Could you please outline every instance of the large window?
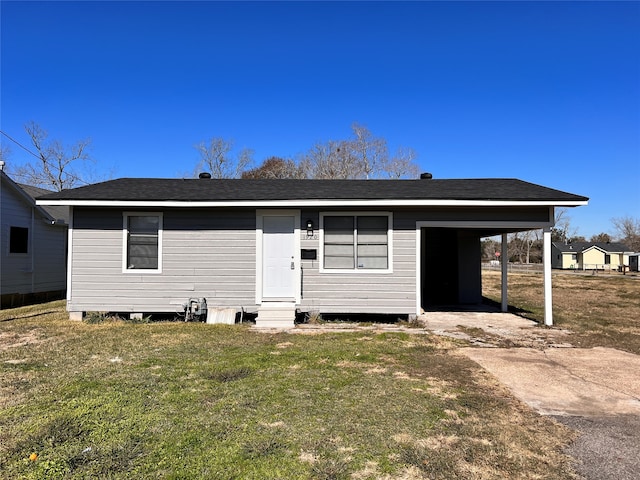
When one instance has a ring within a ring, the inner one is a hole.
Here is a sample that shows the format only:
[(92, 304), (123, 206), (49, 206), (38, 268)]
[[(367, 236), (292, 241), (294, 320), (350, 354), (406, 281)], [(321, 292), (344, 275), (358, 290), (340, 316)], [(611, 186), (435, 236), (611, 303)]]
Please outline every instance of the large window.
[(10, 226), (9, 253), (13, 253), (17, 254), (22, 253), (28, 253), (28, 247), (29, 229), (22, 227)]
[(124, 217), (125, 241), (125, 270), (136, 270), (161, 271), (161, 248), (162, 214), (134, 213), (126, 213)]
[(323, 253), (321, 262), (323, 271), (352, 271), (367, 270), (383, 272), (391, 271), (390, 253), (390, 232), (391, 214), (325, 214), (321, 215), (322, 223), (322, 241)]

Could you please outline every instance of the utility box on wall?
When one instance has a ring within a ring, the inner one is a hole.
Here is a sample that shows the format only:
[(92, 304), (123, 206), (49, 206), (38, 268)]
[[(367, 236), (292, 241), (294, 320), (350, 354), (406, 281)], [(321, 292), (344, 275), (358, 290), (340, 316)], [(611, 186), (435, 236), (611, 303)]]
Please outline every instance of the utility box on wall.
[(304, 260), (316, 260), (317, 258), (317, 250), (315, 249), (302, 249), (301, 252), (301, 259)]

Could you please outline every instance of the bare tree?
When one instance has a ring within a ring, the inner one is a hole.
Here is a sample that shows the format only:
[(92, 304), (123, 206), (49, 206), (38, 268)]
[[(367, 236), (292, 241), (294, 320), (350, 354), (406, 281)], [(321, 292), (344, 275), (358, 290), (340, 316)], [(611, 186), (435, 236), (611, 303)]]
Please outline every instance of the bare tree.
[[(359, 166), (354, 169), (355, 176), (363, 175), (367, 179), (372, 178), (385, 169), (385, 167), (388, 162), (388, 149), (386, 140), (380, 137), (374, 137), (372, 133), (364, 126), (354, 122), (351, 127), (354, 137), (349, 143), (355, 162), (353, 162)], [(357, 170), (363, 170), (358, 173)]]
[(375, 137), (365, 126), (355, 123), (351, 127), (353, 136), (345, 140), (332, 140), (314, 145), (303, 157), (300, 163), (308, 178), (327, 179), (359, 179), (416, 177), (419, 168), (414, 162), (417, 154), (411, 149), (400, 149), (392, 158), (389, 154), (386, 140), (381, 137)]
[(233, 145), (233, 141), (218, 137), (213, 137), (207, 142), (201, 142), (195, 146), (200, 154), (200, 160), (196, 168), (196, 174), (205, 170), (211, 174), (213, 178), (239, 178), (242, 172), (249, 168), (253, 161), (253, 150), (246, 148), (242, 149), (237, 155), (232, 154)]
[(568, 208), (557, 208), (555, 211), (555, 226), (553, 227), (551, 232), (552, 236), (552, 241), (566, 243), (576, 236), (577, 231), (571, 227), (571, 220), (568, 214)]
[(528, 231), (522, 232), (522, 242), (524, 247), (525, 255), (525, 263), (527, 264), (531, 263), (531, 255), (533, 246), (540, 241), (540, 236), (541, 230), (530, 230)]
[(634, 218), (629, 215), (628, 216), (612, 218), (611, 220), (618, 235), (618, 240), (635, 252), (640, 252), (640, 218)]
[(0, 144), (0, 161), (7, 162), (8, 158), (10, 155), (11, 151), (8, 145)]
[(86, 170), (87, 163), (93, 162), (88, 152), (91, 143), (89, 139), (82, 140), (70, 146), (64, 146), (59, 140), (48, 140), (48, 133), (33, 121), (25, 125), (25, 130), (29, 136), (37, 157), (37, 161), (29, 162), (16, 169), (14, 176), (25, 183), (47, 189), (53, 189), (59, 191), (84, 183), (89, 183), (90, 172)]
[(419, 168), (415, 161), (417, 154), (413, 149), (400, 147), (395, 155), (388, 160), (383, 166), (383, 170), (390, 179), (399, 179), (404, 177), (417, 178), (419, 173)]
[(358, 163), (349, 142), (344, 140), (340, 141), (329, 141), (325, 143), (319, 143), (313, 146), (302, 159), (300, 163), (306, 177), (317, 179), (341, 179), (358, 178), (361, 167)]

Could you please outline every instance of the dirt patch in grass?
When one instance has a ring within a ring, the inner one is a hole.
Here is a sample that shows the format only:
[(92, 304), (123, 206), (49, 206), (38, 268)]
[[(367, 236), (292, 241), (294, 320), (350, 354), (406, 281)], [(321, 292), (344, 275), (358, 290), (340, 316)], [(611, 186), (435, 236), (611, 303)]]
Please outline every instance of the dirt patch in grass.
[(32, 330), (24, 333), (0, 333), (0, 351), (12, 348), (25, 346), (41, 342), (47, 340), (36, 330)]
[[(554, 322), (557, 326), (571, 331), (571, 343), (576, 346), (588, 348), (598, 346), (615, 348), (640, 355), (640, 277), (617, 275), (585, 275), (577, 273), (553, 273), (552, 280), (553, 292)], [(508, 277), (508, 295), (510, 308), (516, 313), (543, 324), (543, 307), (544, 303), (542, 274), (510, 273)], [(490, 271), (483, 271), (483, 295), (496, 302), (500, 300), (500, 273)]]

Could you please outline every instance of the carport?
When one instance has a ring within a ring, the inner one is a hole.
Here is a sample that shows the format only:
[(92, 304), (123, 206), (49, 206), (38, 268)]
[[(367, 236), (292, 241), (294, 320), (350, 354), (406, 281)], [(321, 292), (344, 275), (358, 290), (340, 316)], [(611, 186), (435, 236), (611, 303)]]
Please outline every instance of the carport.
[[(417, 312), (429, 309), (448, 308), (452, 306), (465, 306), (467, 310), (482, 303), (481, 254), (481, 239), (499, 235), (502, 239), (501, 259), (508, 259), (507, 246), (507, 234), (538, 229), (543, 229), (544, 320), (546, 325), (553, 325), (551, 274), (551, 229), (554, 224), (554, 209), (551, 207), (543, 210), (530, 211), (523, 215), (524, 220), (428, 220), (416, 222), (417, 293)], [(503, 261), (501, 271), (501, 311), (507, 312), (508, 308), (508, 261)], [(491, 212), (494, 216), (499, 212)]]

